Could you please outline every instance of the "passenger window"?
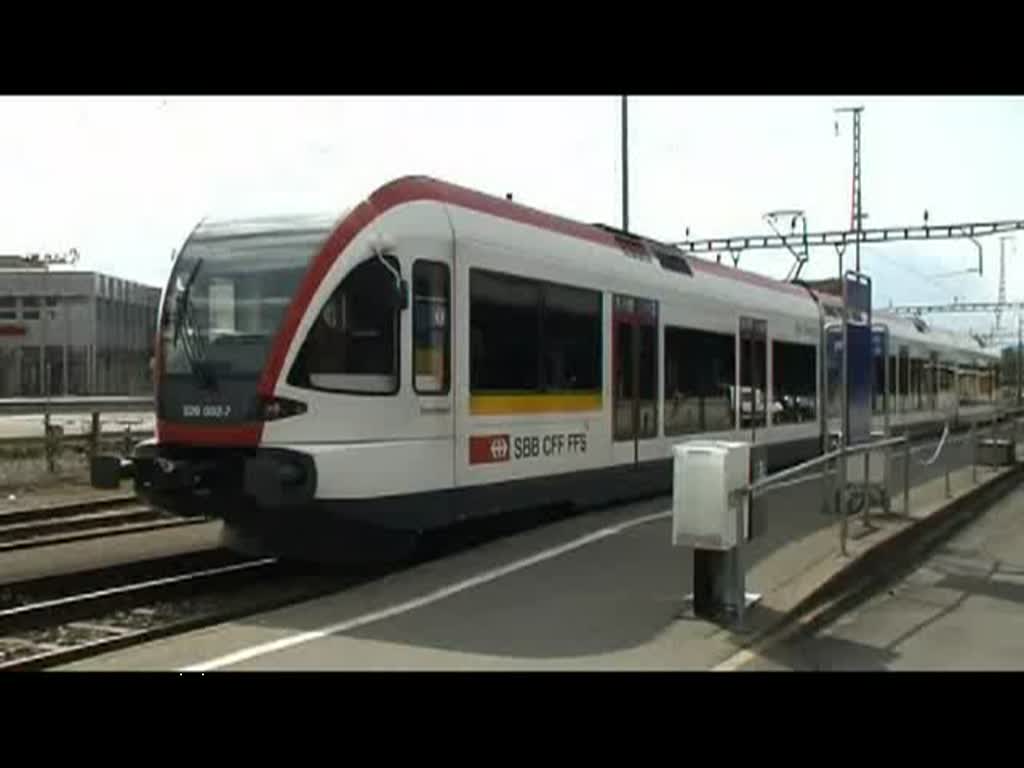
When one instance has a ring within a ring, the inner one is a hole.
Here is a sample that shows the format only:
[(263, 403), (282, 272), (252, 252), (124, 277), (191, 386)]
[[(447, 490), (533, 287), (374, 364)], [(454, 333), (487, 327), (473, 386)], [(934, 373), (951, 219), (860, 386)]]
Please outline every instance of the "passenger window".
[(293, 385), (339, 392), (383, 395), (397, 393), (399, 386), (399, 370), (398, 309), (393, 301), (395, 276), (399, 269), (397, 260), (387, 255), (388, 269), (377, 257), (362, 262), (348, 275), (325, 303), (308, 335), (289, 380)]
[(816, 378), (815, 347), (807, 345), (773, 341), (773, 398), (775, 402), (773, 410), (773, 422), (777, 424), (800, 423), (814, 420), (816, 413)]
[(752, 428), (765, 425), (767, 417), (767, 393), (766, 321), (741, 316), (740, 321), (741, 334), (740, 341), (740, 412), (742, 428)]
[(542, 358), (544, 387), (550, 392), (600, 392), (602, 386), (601, 367), (601, 293), (553, 284), (543, 284), (543, 353)]
[(474, 270), (470, 274), (470, 392), (537, 392), (541, 390), (539, 363), (541, 351), (540, 315), (541, 304), (539, 284), (525, 279)]
[(917, 358), (911, 358), (910, 363), (910, 397), (911, 401), (910, 410), (923, 410), (924, 374), (924, 360)]
[(905, 346), (901, 346), (899, 350), (899, 382), (900, 410), (905, 411), (910, 409), (910, 395), (911, 391), (910, 378), (910, 364), (909, 349)]
[(414, 386), (416, 392), (426, 394), (446, 394), (449, 390), (450, 324), (449, 271), (446, 265), (438, 262), (418, 261), (413, 266), (413, 282), (414, 304), (413, 324)]
[(735, 381), (735, 337), (731, 335), (667, 326), (665, 332), (665, 435), (672, 435), (733, 429), (735, 420), (731, 396)]
[[(601, 387), (601, 296), (598, 292), (473, 269), (470, 274), (470, 385), (472, 394), (483, 393), (569, 395), (585, 393), (593, 397), (575, 402), (580, 407), (599, 408)], [(566, 399), (558, 407), (572, 407)]]

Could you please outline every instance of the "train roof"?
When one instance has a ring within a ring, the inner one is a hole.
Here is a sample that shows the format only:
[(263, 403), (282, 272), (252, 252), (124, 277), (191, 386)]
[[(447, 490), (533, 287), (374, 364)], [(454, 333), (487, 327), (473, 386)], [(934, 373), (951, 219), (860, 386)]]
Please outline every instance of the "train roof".
[(315, 212), (303, 214), (258, 216), (241, 218), (207, 218), (202, 220), (193, 233), (193, 238), (203, 240), (277, 234), (291, 234), (325, 232), (331, 230), (348, 213)]
[[(365, 204), (377, 214), (405, 203), (432, 201), (463, 208), (616, 249), (626, 258), (646, 262), (665, 271), (695, 277), (706, 275), (811, 300), (811, 291), (833, 316), (841, 300), (822, 283), (794, 283), (783, 281), (700, 257), (667, 243), (600, 223), (585, 223), (530, 207), (518, 202), (423, 175), (411, 175), (397, 178), (374, 190), (361, 205), (339, 212), (313, 212), (306, 214), (239, 218), (203, 219), (192, 236), (201, 239), (221, 238), (278, 233), (322, 232), (339, 226), (349, 215)], [(894, 336), (903, 340), (912, 339), (985, 358), (998, 357), (998, 352), (983, 347), (970, 335), (925, 325), (903, 316), (876, 309), (875, 317), (889, 326)]]

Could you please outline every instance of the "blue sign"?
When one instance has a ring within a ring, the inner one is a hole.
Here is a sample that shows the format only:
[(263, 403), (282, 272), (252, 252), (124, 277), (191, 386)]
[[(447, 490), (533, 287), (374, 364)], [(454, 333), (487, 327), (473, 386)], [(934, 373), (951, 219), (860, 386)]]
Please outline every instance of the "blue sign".
[(854, 279), (848, 279), (846, 283), (846, 297), (848, 310), (851, 315), (855, 314), (870, 315), (871, 311), (871, 286), (870, 282), (864, 282)]

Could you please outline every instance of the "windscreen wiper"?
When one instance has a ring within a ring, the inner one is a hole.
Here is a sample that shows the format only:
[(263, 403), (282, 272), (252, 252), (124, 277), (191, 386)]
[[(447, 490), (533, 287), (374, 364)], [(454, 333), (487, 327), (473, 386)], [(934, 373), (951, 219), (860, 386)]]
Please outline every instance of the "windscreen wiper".
[(173, 344), (177, 345), (182, 327), (183, 321), (187, 312), (190, 314), (190, 302), (189, 300), (191, 288), (199, 270), (204, 260), (200, 257), (196, 262), (182, 286), (176, 298), (175, 317), (175, 322), (173, 331)]
[(181, 345), (189, 365), (201, 388), (210, 389), (214, 387), (216, 382), (211, 370), (206, 364), (198, 329), (192, 314), (191, 289), (204, 259), (199, 258), (186, 279), (176, 301), (174, 336), (174, 345), (181, 339)]

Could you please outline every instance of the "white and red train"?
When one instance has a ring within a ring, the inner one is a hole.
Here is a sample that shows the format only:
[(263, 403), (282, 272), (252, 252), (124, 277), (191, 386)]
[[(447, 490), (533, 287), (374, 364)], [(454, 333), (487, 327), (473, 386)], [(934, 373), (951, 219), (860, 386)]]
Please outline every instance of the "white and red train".
[[(94, 484), (105, 485), (129, 475), (145, 501), (180, 514), (223, 517), (229, 546), (301, 558), (347, 558), (382, 542), (410, 540), (419, 532), (471, 517), (551, 503), (594, 504), (671, 490), (671, 445), (687, 438), (712, 436), (753, 441), (773, 468), (818, 454), (837, 412), (836, 356), (828, 354), (828, 325), (838, 321), (839, 298), (806, 286), (782, 282), (686, 255), (675, 248), (611, 228), (580, 223), (431, 178), (406, 176), (382, 187), (340, 216), (204, 222), (193, 231), (177, 257), (162, 298), (157, 356), (156, 435), (127, 459), (94, 463)], [(928, 429), (950, 418), (974, 417), (994, 406), (996, 357), (971, 340), (876, 312), (888, 333), (888, 364), (876, 357), (878, 392), (889, 382), (889, 419), (894, 429)]]

